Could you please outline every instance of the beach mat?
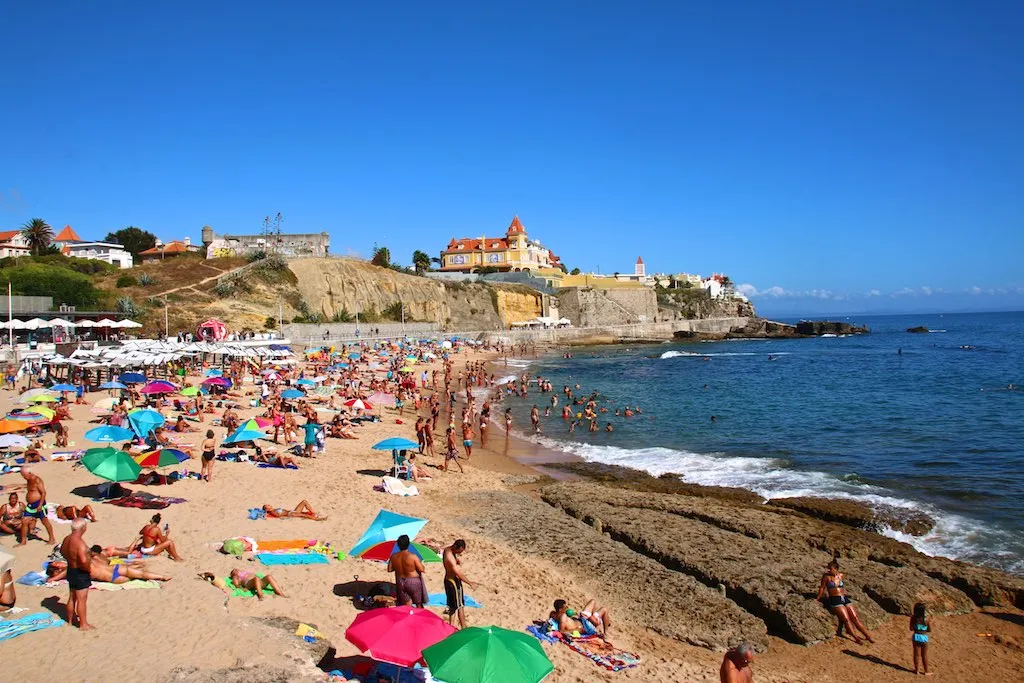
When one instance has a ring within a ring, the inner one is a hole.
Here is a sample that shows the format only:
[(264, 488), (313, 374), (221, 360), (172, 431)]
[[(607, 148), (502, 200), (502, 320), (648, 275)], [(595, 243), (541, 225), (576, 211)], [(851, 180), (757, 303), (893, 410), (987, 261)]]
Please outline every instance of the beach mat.
[(24, 634), (49, 628), (62, 626), (66, 623), (54, 614), (48, 613), (36, 613), (17, 619), (0, 621), (0, 641), (8, 640)]
[[(24, 465), (25, 463), (25, 458), (23, 457), (16, 457), (14, 462), (20, 465)], [(40, 461), (43, 462), (47, 462), (47, 460), (45, 456), (40, 456)]]
[(290, 550), (305, 549), (313, 546), (317, 544), (317, 540), (311, 540), (297, 539), (295, 540), (257, 540), (256, 543), (257, 550), (261, 552), (269, 552), (283, 550)]
[(94, 590), (111, 591), (150, 589), (160, 589), (160, 582), (152, 580), (142, 580), (134, 579), (120, 584), (98, 581), (92, 583), (91, 588)]
[[(443, 607), (447, 607), (447, 601), (445, 593), (434, 593), (429, 595), (427, 604), (428, 606)], [(464, 594), (463, 596), (465, 605), (466, 607), (475, 608), (481, 608), (482, 604), (470, 596)]]
[(41, 586), (47, 584), (48, 578), (44, 572), (32, 571), (25, 574), (16, 580), (16, 583), (27, 586)]
[(582, 638), (577, 638), (566, 641), (566, 645), (589, 659), (599, 666), (612, 671), (617, 671), (638, 666), (642, 662), (639, 655), (616, 648), (610, 643), (597, 636)]
[(163, 509), (169, 507), (171, 503), (167, 501), (157, 500), (148, 500), (137, 498), (133, 496), (126, 496), (118, 499), (104, 501), (104, 502), (118, 507), (144, 509)]
[(549, 643), (558, 643), (561, 639), (544, 630), (536, 624), (532, 624), (526, 627), (526, 631), (542, 642)]
[(73, 451), (61, 451), (52, 453), (51, 456), (52, 461), (73, 461), (81, 459), (85, 452), (85, 450), (75, 450)]
[(260, 468), (264, 468), (283, 469), (295, 470), (300, 469), (295, 465), (288, 465), (283, 467), (278, 465), (274, 465), (269, 463), (259, 463), (256, 465)]
[(319, 553), (280, 553), (282, 554), (260, 552), (254, 555), (262, 564), (269, 566), (278, 565), (298, 565), (329, 564), (329, 560), (327, 556)]

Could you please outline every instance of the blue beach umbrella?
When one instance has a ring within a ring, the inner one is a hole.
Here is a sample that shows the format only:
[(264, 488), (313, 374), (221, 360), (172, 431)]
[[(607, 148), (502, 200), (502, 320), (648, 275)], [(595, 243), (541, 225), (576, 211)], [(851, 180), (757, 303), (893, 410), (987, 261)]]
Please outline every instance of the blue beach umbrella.
[(99, 386), (100, 389), (128, 389), (127, 385), (124, 384), (118, 381), (111, 381), (104, 383)]
[(66, 392), (77, 391), (78, 387), (77, 386), (65, 383), (56, 384), (50, 387), (50, 391)]
[(354, 353), (348, 353), (348, 358), (354, 360), (358, 360), (361, 356), (361, 354), (352, 352)]
[(372, 449), (377, 450), (391, 450), (414, 449), (418, 448), (419, 444), (408, 439), (400, 437), (394, 437), (383, 440), (372, 446)]
[(133, 431), (122, 427), (106, 425), (94, 428), (87, 431), (83, 436), (88, 440), (101, 443), (106, 443), (131, 440), (134, 436)]
[(154, 410), (148, 409), (140, 409), (129, 412), (128, 417), (129, 423), (133, 431), (140, 437), (145, 438), (153, 429), (164, 424), (166, 420), (161, 414)]
[(266, 434), (261, 430), (253, 429), (248, 422), (242, 425), (237, 429), (222, 442), (225, 444), (229, 444), (250, 441), (254, 441), (258, 439), (266, 439)]
[(349, 555), (355, 556), (360, 554), (368, 548), (378, 543), (386, 541), (395, 541), (402, 535), (407, 535), (412, 539), (426, 524), (428, 520), (403, 515), (386, 510), (380, 510), (374, 520), (349, 552)]
[(124, 373), (119, 376), (119, 381), (128, 384), (146, 383), (146, 378), (143, 374), (135, 372), (127, 372), (129, 373)]
[(296, 384), (298, 385), (311, 386), (315, 386), (316, 382), (312, 380), (304, 378), (297, 380)]
[(219, 369), (212, 368), (206, 371), (205, 375), (209, 377), (216, 376), (222, 376), (223, 372)]
[(281, 392), (281, 398), (289, 399), (302, 398), (304, 395), (302, 391), (295, 389), (289, 389)]

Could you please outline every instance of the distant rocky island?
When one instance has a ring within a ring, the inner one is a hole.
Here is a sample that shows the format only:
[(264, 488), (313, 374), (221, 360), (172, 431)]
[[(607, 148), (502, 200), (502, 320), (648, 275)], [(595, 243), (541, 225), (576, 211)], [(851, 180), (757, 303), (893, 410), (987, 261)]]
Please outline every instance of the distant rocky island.
[(929, 328), (925, 326), (917, 326), (916, 327), (912, 327), (905, 330), (909, 333), (929, 333)]
[(681, 331), (673, 334), (676, 339), (710, 340), (727, 339), (794, 338), (832, 336), (840, 336), (871, 333), (867, 326), (858, 326), (847, 322), (825, 321), (801, 321), (795, 325), (777, 322), (752, 316), (744, 327), (737, 327), (725, 332), (713, 332)]

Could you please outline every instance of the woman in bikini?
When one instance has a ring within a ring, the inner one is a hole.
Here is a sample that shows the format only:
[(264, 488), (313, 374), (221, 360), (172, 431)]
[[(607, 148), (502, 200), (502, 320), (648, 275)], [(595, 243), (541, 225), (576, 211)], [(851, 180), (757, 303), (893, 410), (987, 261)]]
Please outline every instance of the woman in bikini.
[(201, 461), (201, 478), (208, 482), (212, 480), (212, 471), (215, 455), (216, 443), (214, 437), (214, 431), (212, 429), (206, 431), (206, 437), (201, 444)]
[(10, 493), (8, 502), (0, 508), (0, 531), (5, 533), (17, 535), (20, 531), (21, 523), (24, 516), (25, 508), (25, 504), (19, 500), (19, 495), (16, 493)]
[(92, 522), (98, 521), (90, 505), (86, 505), (80, 508), (72, 505), (65, 506), (57, 505), (55, 509), (56, 518), (60, 520), (73, 521), (79, 518), (84, 518)]
[(874, 642), (870, 634), (862, 624), (852, 603), (846, 593), (842, 574), (839, 570), (839, 564), (837, 560), (832, 560), (827, 566), (827, 571), (822, 577), (816, 600), (820, 601), (827, 595), (829, 610), (840, 619), (840, 627), (836, 634), (841, 636), (844, 625), (857, 644), (861, 644), (861, 640), (856, 634), (855, 629), (861, 633), (870, 643)]
[(160, 528), (161, 515), (157, 513), (151, 518), (151, 522), (139, 531), (140, 538), (132, 544), (131, 549), (137, 548), (144, 555), (154, 557), (166, 551), (169, 557), (175, 561), (183, 560), (177, 552), (174, 542), (170, 540), (167, 534), (168, 527), (162, 532)]
[(279, 508), (266, 504), (262, 508), (268, 518), (302, 518), (317, 521), (324, 521), (328, 517), (317, 514), (316, 512), (306, 500), (302, 500), (295, 508), (291, 510), (284, 508)]
[(0, 608), (5, 609), (10, 609), (15, 607), (17, 598), (15, 588), (15, 581), (13, 577), (11, 569), (5, 568), (0, 571)]
[(264, 599), (263, 592), (265, 587), (269, 587), (277, 595), (281, 597), (287, 597), (283, 592), (274, 578), (269, 573), (261, 577), (254, 572), (250, 571), (244, 571), (236, 568), (231, 570), (229, 578), (230, 588), (245, 589), (253, 592), (260, 601)]

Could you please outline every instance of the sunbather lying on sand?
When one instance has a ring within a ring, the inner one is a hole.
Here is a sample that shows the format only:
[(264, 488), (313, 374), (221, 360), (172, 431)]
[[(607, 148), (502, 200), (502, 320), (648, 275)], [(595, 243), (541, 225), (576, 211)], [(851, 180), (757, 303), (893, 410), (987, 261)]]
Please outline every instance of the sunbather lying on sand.
[(291, 518), (295, 517), (320, 521), (326, 520), (327, 516), (318, 515), (306, 500), (303, 500), (291, 510), (284, 508), (277, 508), (267, 504), (262, 507), (268, 518)]
[(63, 520), (72, 521), (80, 517), (85, 518), (92, 522), (96, 522), (97, 519), (91, 506), (87, 505), (79, 508), (73, 505), (64, 506), (60, 505), (55, 505), (55, 512), (57, 519)]
[(556, 623), (560, 632), (576, 636), (585, 635), (598, 635), (605, 636), (611, 624), (610, 614), (606, 607), (599, 607), (595, 600), (591, 599), (579, 613), (568, 607), (565, 600), (559, 599), (554, 601), (554, 610), (549, 614), (549, 618)]
[[(91, 580), (118, 584), (122, 584), (132, 580), (145, 580), (170, 581), (169, 577), (150, 572), (141, 567), (127, 564), (117, 564), (111, 565), (107, 556), (103, 554), (99, 546), (94, 545), (90, 550), (90, 560), (89, 571)], [(61, 568), (56, 567), (51, 562), (52, 572), (49, 567), (47, 571), (49, 580), (53, 582), (62, 580), (66, 578), (67, 571), (66, 564)]]
[(280, 588), (275, 579), (269, 573), (260, 578), (255, 572), (236, 569), (232, 569), (227, 582), (208, 572), (200, 574), (200, 578), (208, 581), (224, 592), (230, 594), (233, 589), (244, 589), (254, 592), (257, 598), (262, 601), (264, 599), (263, 592), (264, 587), (270, 587), (275, 594), (281, 597), (287, 597)]
[(262, 462), (279, 467), (285, 467), (289, 465), (294, 465), (297, 469), (298, 463), (294, 457), (286, 455), (281, 455), (274, 453), (258, 453), (251, 459), (256, 462)]

